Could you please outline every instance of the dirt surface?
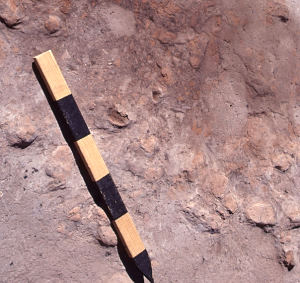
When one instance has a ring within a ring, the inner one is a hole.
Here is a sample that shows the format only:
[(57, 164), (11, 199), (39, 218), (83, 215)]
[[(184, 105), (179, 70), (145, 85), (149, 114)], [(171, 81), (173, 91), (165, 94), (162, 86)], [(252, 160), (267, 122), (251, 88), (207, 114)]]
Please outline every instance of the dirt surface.
[(32, 57), (51, 49), (55, 56), (142, 237), (152, 260), (153, 275), (156, 282), (300, 282), (300, 171), (300, 97), (299, 58), (300, 30), (300, 2), (296, 0), (175, 0), (171, 1), (145, 0), (104, 1), (90, 0), (31, 1), (0, 0), (0, 154), (2, 165), (0, 169), (0, 282), (131, 282), (116, 248), (117, 240), (103, 211), (94, 204), (44, 95), (32, 71)]

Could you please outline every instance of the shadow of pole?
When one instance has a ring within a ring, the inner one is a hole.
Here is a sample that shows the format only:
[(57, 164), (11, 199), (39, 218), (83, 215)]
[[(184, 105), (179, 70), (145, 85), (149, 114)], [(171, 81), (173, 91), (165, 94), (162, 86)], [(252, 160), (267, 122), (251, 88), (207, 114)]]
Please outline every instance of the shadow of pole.
[[(86, 186), (94, 201), (96, 205), (97, 205), (103, 209), (110, 220), (111, 223), (112, 223), (112, 220), (109, 213), (108, 214), (108, 209), (97, 187), (90, 177), (88, 172), (80, 156), (80, 155), (71, 139), (71, 134), (69, 128), (64, 119), (62, 115), (59, 111), (48, 90), (35, 63), (33, 61), (32, 68), (34, 73), (40, 85), (53, 112), (62, 133), (64, 138), (71, 150), (77, 165), (86, 185)], [(129, 276), (134, 282), (139, 283), (143, 283), (144, 281), (143, 275), (137, 268), (133, 260), (134, 259), (129, 258), (123, 245), (113, 225), (111, 224), (111, 226), (118, 238), (118, 243), (117, 248), (119, 256)]]

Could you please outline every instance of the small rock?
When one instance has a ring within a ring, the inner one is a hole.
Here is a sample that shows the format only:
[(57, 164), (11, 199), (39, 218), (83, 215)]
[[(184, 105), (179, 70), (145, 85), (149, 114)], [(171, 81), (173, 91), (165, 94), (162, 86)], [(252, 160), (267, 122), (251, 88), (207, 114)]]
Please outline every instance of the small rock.
[(287, 154), (282, 153), (280, 154), (275, 156), (272, 160), (275, 168), (282, 172), (286, 172), (291, 166), (293, 160), (291, 156)]
[(62, 0), (62, 3), (60, 7), (60, 11), (65, 14), (71, 13), (70, 12), (72, 8), (72, 5), (71, 0)]
[(189, 58), (189, 62), (192, 68), (197, 69), (200, 67), (202, 60), (203, 57), (200, 57), (195, 55), (191, 55)]
[(61, 24), (61, 21), (59, 17), (54, 15), (49, 15), (48, 20), (46, 21), (44, 25), (46, 29), (49, 33), (50, 34), (56, 33), (60, 28)]
[(164, 29), (160, 29), (154, 32), (153, 37), (157, 39), (163, 44), (169, 44), (174, 42), (177, 37), (177, 35), (175, 33), (168, 31)]
[(64, 190), (66, 187), (66, 183), (63, 181), (57, 180), (53, 180), (51, 181), (47, 184), (46, 189), (49, 191), (53, 191)]
[(59, 146), (52, 152), (47, 161), (46, 168), (45, 166), (45, 171), (46, 175), (59, 181), (63, 183), (65, 182), (68, 177), (71, 173), (73, 162), (73, 160), (71, 152), (68, 146), (66, 145), (62, 145), (64, 146)]
[(115, 109), (110, 108), (108, 111), (108, 119), (111, 124), (116, 127), (121, 128), (125, 127), (129, 125), (130, 121), (127, 114), (125, 113), (120, 112)]
[(223, 203), (227, 210), (231, 213), (235, 213), (238, 207), (236, 199), (232, 193), (230, 193), (226, 195), (225, 196), (223, 200)]
[(188, 42), (194, 38), (195, 36), (195, 31), (194, 33), (193, 29), (188, 29), (190, 30), (187, 30), (183, 32), (178, 33), (177, 36), (176, 40), (175, 41), (176, 44), (184, 44)]
[(119, 58), (115, 58), (113, 61), (113, 63), (116, 67), (120, 67), (121, 63), (121, 58), (117, 57)]
[(298, 202), (296, 200), (292, 199), (288, 199), (282, 202), (282, 209), (285, 214), (290, 220), (291, 222), (296, 223), (300, 223), (300, 206)]
[(269, 154), (274, 152), (273, 151), (273, 145), (275, 141), (276, 137), (274, 133), (268, 124), (266, 119), (264, 119), (260, 117), (252, 117), (248, 119), (247, 124), (247, 137), (248, 135), (249, 145), (251, 150), (254, 154), (259, 155), (265, 158), (269, 158)]
[(97, 220), (98, 224), (102, 226), (106, 226), (110, 225), (110, 222), (107, 216), (104, 211), (104, 210), (99, 207), (95, 207), (94, 212), (94, 216)]
[(173, 72), (169, 66), (163, 66), (161, 69), (161, 74), (166, 84), (167, 83), (169, 85), (174, 83), (175, 81), (174, 77)]
[(99, 226), (97, 233), (97, 238), (101, 244), (101, 245), (109, 247), (112, 247), (117, 246), (118, 242), (117, 236), (116, 236), (114, 232), (110, 226)]
[(64, 223), (60, 223), (57, 227), (56, 231), (57, 229), (57, 233), (58, 232), (62, 234), (67, 234), (66, 229), (64, 228), (66, 228)]
[(283, 263), (286, 267), (288, 270), (289, 271), (293, 269), (295, 265), (295, 263), (294, 254), (292, 250), (288, 250), (290, 251), (285, 252)]
[(207, 178), (205, 184), (206, 188), (213, 193), (214, 196), (218, 198), (222, 198), (224, 195), (226, 191), (228, 183), (228, 179), (223, 172), (216, 172), (212, 171), (209, 173), (211, 173)]
[(135, 160), (126, 160), (127, 168), (127, 170), (131, 173), (136, 176), (143, 177), (144, 177), (146, 168), (147, 165), (142, 163), (141, 160), (133, 159)]
[(37, 135), (36, 131), (37, 131), (36, 127), (32, 124), (31, 119), (27, 116), (22, 116), (24, 117), (19, 117), (15, 119), (15, 120), (8, 123), (7, 128), (7, 140), (10, 146), (19, 148), (24, 149), (31, 145), (34, 141), (36, 139)]
[(288, 22), (290, 17), (289, 9), (287, 4), (284, 4), (284, 1), (270, 1), (269, 6), (268, 4), (266, 12), (267, 14), (267, 19), (268, 23), (273, 23), (275, 19), (279, 20), (284, 23)]
[(70, 216), (70, 220), (75, 222), (79, 222), (81, 220), (81, 216), (78, 212), (78, 214), (73, 214), (75, 215)]
[(159, 167), (150, 167), (145, 170), (145, 174), (144, 176), (147, 181), (152, 181), (157, 180), (161, 178), (163, 176), (164, 172), (163, 168)]
[(154, 153), (155, 150), (158, 142), (158, 140), (155, 136), (151, 135), (153, 136), (146, 137), (141, 139), (141, 146), (145, 152), (146, 151), (148, 153)]
[(75, 207), (69, 211), (69, 219), (75, 222), (79, 222), (81, 220), (81, 216), (79, 212), (80, 212), (80, 207), (77, 206)]
[(22, 23), (21, 19), (22, 17), (20, 14), (21, 10), (12, 2), (14, 1), (1, 1), (0, 6), (0, 18), (1, 20), (8, 28), (13, 29), (17, 28), (18, 25)]
[(289, 243), (290, 243), (292, 239), (291, 234), (291, 232), (289, 231), (282, 231), (279, 236), (280, 243), (284, 244)]
[(201, 33), (201, 34), (189, 41), (188, 45), (189, 53), (190, 53), (189, 62), (192, 68), (197, 69), (199, 68), (204, 57), (205, 53), (209, 40), (208, 36), (205, 33)]
[(152, 92), (152, 96), (153, 102), (158, 103), (163, 95), (162, 94), (162, 90), (159, 88), (155, 88), (157, 89), (153, 89)]
[(258, 202), (252, 202), (246, 209), (246, 217), (251, 221), (259, 225), (275, 225), (276, 223), (276, 217), (274, 209), (270, 203), (265, 202), (261, 201), (256, 201)]
[(193, 200), (189, 202), (188, 202), (186, 207), (184, 210), (186, 219), (192, 224), (197, 226), (197, 229), (199, 229), (203, 231), (208, 232), (212, 234), (219, 233), (222, 226), (223, 222), (222, 218), (214, 212), (209, 210), (210, 209), (199, 206), (199, 204), (197, 200)]
[(70, 216), (71, 214), (75, 214), (80, 212), (80, 208), (81, 207), (77, 206), (75, 207), (69, 211)]

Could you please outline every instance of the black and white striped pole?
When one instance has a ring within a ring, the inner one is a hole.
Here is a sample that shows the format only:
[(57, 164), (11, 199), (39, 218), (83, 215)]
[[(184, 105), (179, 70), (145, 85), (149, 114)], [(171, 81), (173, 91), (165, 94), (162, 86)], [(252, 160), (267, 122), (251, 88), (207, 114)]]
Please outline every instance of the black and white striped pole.
[(34, 62), (42, 79), (48, 90), (57, 109), (63, 118), (66, 125), (71, 136), (71, 141), (75, 146), (87, 170), (91, 180), (97, 188), (97, 192), (103, 200), (106, 206), (108, 215), (124, 246), (129, 257), (132, 258), (136, 266), (140, 271), (150, 282), (154, 282), (152, 275), (151, 263), (147, 252), (134, 224), (130, 215), (127, 210), (115, 185), (107, 167), (85, 122), (69, 88), (51, 51), (50, 50), (34, 57)]

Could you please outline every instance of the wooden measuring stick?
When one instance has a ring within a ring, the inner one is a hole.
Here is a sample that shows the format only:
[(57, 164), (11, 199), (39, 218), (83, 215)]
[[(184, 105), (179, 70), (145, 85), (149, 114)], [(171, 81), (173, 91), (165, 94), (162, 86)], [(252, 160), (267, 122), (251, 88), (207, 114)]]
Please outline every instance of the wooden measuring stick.
[(129, 257), (133, 259), (137, 267), (150, 282), (154, 282), (152, 276), (152, 271), (150, 259), (142, 241), (137, 231), (133, 221), (124, 204), (105, 163), (87, 126), (55, 59), (50, 50), (34, 57), (34, 62), (57, 108), (69, 129), (72, 141), (78, 151), (91, 179), (97, 187), (99, 193), (107, 206), (109, 216), (126, 250)]

